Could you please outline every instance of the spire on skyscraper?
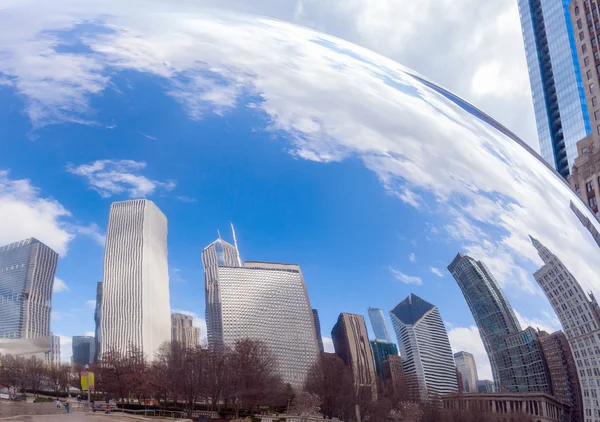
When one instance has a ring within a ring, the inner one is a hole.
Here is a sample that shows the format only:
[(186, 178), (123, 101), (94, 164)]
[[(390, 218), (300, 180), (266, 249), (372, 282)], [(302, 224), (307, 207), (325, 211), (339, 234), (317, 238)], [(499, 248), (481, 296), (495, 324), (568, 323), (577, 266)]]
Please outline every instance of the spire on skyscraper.
[(234, 244), (235, 249), (236, 249), (238, 264), (241, 268), (242, 264), (240, 254), (239, 252), (237, 240), (234, 227), (232, 222), (230, 222), (231, 227), (232, 231), (233, 238)]

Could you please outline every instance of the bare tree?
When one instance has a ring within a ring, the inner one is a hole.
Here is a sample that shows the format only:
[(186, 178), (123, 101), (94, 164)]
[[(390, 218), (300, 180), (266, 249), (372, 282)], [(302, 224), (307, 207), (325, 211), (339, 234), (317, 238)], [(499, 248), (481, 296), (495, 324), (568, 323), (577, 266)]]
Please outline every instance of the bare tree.
[(103, 353), (98, 364), (98, 383), (101, 390), (120, 398), (124, 404), (126, 399), (133, 395), (139, 399), (147, 389), (145, 383), (146, 363), (143, 354), (139, 348), (131, 345), (125, 353), (118, 350), (109, 350)]
[(305, 422), (311, 417), (316, 417), (320, 416), (321, 399), (318, 395), (304, 391), (298, 394), (295, 398), (293, 410), (292, 411), (299, 416), (301, 421)]

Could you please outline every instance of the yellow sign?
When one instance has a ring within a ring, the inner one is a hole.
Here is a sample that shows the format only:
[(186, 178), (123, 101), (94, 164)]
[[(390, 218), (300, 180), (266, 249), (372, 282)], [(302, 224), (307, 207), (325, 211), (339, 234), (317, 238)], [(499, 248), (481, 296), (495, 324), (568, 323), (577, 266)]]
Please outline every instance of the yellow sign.
[(87, 391), (94, 391), (95, 387), (95, 383), (94, 374), (93, 372), (85, 371), (81, 371), (81, 384), (82, 390)]

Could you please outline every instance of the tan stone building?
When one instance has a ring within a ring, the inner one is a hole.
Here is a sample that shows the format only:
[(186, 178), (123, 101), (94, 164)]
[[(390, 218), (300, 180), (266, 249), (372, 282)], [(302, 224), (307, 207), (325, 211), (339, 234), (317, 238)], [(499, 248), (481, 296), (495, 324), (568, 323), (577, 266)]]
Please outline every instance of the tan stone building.
[(548, 394), (542, 393), (494, 393), (490, 394), (451, 394), (442, 396), (444, 410), (467, 412), (473, 414), (486, 414), (486, 420), (493, 421), (499, 421), (524, 420), (523, 417), (535, 422), (561, 422), (570, 420), (570, 407), (565, 403)]
[(179, 313), (173, 313), (171, 317), (172, 326), (172, 341), (176, 341), (185, 346), (190, 348), (199, 345), (200, 329), (193, 326), (193, 317)]
[(367, 329), (363, 316), (349, 313), (341, 313), (331, 333), (336, 354), (350, 367), (353, 377), (353, 381), (357, 391), (363, 390), (369, 390), (374, 400), (377, 394), (376, 387), (376, 374), (373, 354), (369, 340)]
[(590, 135), (577, 143), (578, 156), (575, 161), (572, 171), (568, 179), (570, 185), (583, 201), (593, 212), (598, 218), (598, 196), (600, 193), (600, 142), (594, 140), (594, 136)]

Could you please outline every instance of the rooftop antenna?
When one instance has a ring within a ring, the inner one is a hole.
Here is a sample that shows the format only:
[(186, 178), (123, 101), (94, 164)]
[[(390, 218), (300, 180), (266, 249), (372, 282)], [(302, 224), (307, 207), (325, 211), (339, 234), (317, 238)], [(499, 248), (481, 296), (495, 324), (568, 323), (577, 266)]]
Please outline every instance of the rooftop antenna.
[(232, 222), (230, 222), (231, 227), (233, 236), (234, 246), (236, 250), (237, 256), (238, 265), (241, 267), (242, 265), (240, 254), (239, 252), (237, 240), (234, 227)]
[(218, 234), (218, 238), (220, 242), (222, 240), (219, 229), (217, 229)]

